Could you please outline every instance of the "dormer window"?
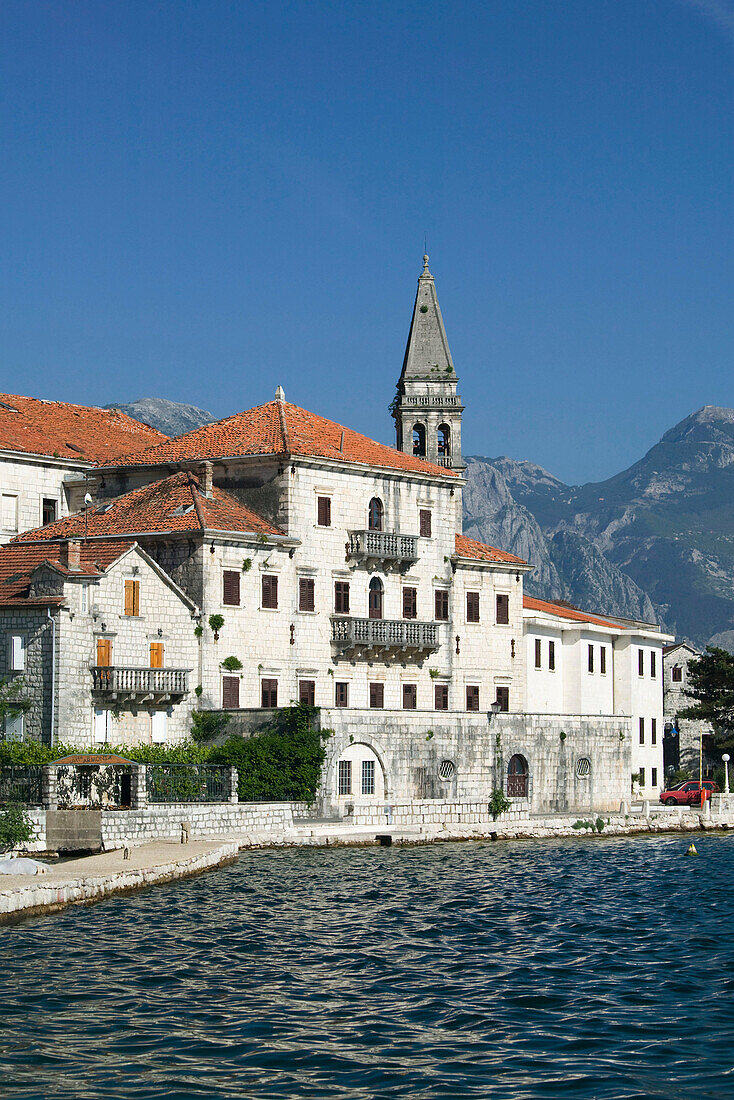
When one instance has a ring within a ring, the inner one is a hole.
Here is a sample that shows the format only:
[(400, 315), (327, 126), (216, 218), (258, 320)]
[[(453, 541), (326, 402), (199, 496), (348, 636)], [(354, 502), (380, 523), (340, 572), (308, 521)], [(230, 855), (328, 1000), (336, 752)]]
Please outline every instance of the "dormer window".
[(375, 497), (370, 500), (368, 511), (368, 529), (372, 531), (383, 531), (383, 516), (384, 510), (382, 502), (379, 498)]

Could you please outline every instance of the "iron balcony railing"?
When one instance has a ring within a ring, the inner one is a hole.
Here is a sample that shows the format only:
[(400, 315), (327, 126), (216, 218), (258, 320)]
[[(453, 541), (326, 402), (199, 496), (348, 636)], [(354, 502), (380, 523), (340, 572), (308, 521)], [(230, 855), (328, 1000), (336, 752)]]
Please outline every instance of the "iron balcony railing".
[(225, 802), (230, 799), (230, 766), (220, 765), (148, 764), (146, 768), (146, 780), (148, 803), (168, 803)]
[(93, 690), (101, 694), (123, 696), (181, 696), (187, 694), (189, 669), (128, 667), (120, 666), (93, 666), (91, 670), (93, 681)]
[(332, 616), (332, 642), (344, 652), (363, 653), (393, 651), (407, 651), (427, 653), (437, 650), (439, 645), (437, 624), (404, 620), (390, 620)]
[(347, 546), (347, 553), (349, 557), (368, 562), (388, 563), (399, 566), (408, 566), (418, 560), (417, 537), (377, 531), (350, 531)]
[(0, 766), (0, 804), (17, 803), (32, 806), (39, 806), (43, 805), (42, 786), (43, 770), (41, 766), (29, 765), (8, 764)]

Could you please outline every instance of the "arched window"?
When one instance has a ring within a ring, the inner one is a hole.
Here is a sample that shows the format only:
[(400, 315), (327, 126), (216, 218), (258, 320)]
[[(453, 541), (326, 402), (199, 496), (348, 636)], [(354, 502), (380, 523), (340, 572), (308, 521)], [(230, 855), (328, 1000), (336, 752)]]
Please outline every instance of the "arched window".
[(439, 456), (449, 456), (451, 452), (450, 449), (450, 427), (446, 423), (439, 425), (437, 432), (437, 450)]
[(520, 754), (516, 754), (511, 757), (508, 767), (508, 774), (507, 791), (508, 797), (518, 797), (523, 798), (527, 797), (528, 791), (528, 780), (529, 772), (527, 760)]
[(382, 619), (383, 615), (383, 595), (384, 591), (382, 582), (378, 577), (373, 577), (370, 582), (369, 587), (369, 600), (368, 613), (370, 619)]
[(387, 794), (385, 774), (381, 761), (373, 749), (364, 743), (354, 743), (339, 757), (334, 774), (335, 792), (338, 798), (352, 798), (384, 801)]
[(426, 453), (426, 435), (425, 426), (421, 424), (414, 424), (412, 435), (413, 443), (413, 455), (419, 457), (425, 457)]
[(368, 511), (368, 529), (372, 531), (382, 531), (383, 527), (383, 513), (384, 511), (382, 502), (379, 498), (375, 497), (370, 500)]

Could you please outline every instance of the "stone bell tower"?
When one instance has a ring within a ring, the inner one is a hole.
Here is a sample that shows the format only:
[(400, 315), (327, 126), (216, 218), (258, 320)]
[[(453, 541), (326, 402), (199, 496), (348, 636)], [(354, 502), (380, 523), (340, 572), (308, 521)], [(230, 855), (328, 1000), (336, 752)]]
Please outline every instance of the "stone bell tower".
[(397, 449), (438, 464), (463, 472), (466, 468), (461, 456), (461, 424), (463, 408), (457, 389), (457, 380), (439, 306), (433, 277), (428, 268), (429, 256), (423, 255), (424, 269), (418, 280), (418, 286), (403, 365), (391, 411), (396, 423)]

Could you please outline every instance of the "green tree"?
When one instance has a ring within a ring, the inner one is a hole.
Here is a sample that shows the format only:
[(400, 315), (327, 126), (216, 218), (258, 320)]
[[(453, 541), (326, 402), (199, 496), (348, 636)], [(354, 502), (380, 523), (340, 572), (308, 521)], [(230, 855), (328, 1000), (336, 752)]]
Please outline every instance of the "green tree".
[(0, 811), (0, 852), (9, 851), (32, 840), (34, 835), (33, 827), (25, 807), (15, 804), (10, 804)]
[(707, 721), (714, 729), (714, 747), (717, 755), (734, 745), (734, 655), (723, 649), (709, 646), (699, 659), (690, 661), (688, 667), (689, 689), (684, 693), (696, 702), (678, 712), (678, 718)]

